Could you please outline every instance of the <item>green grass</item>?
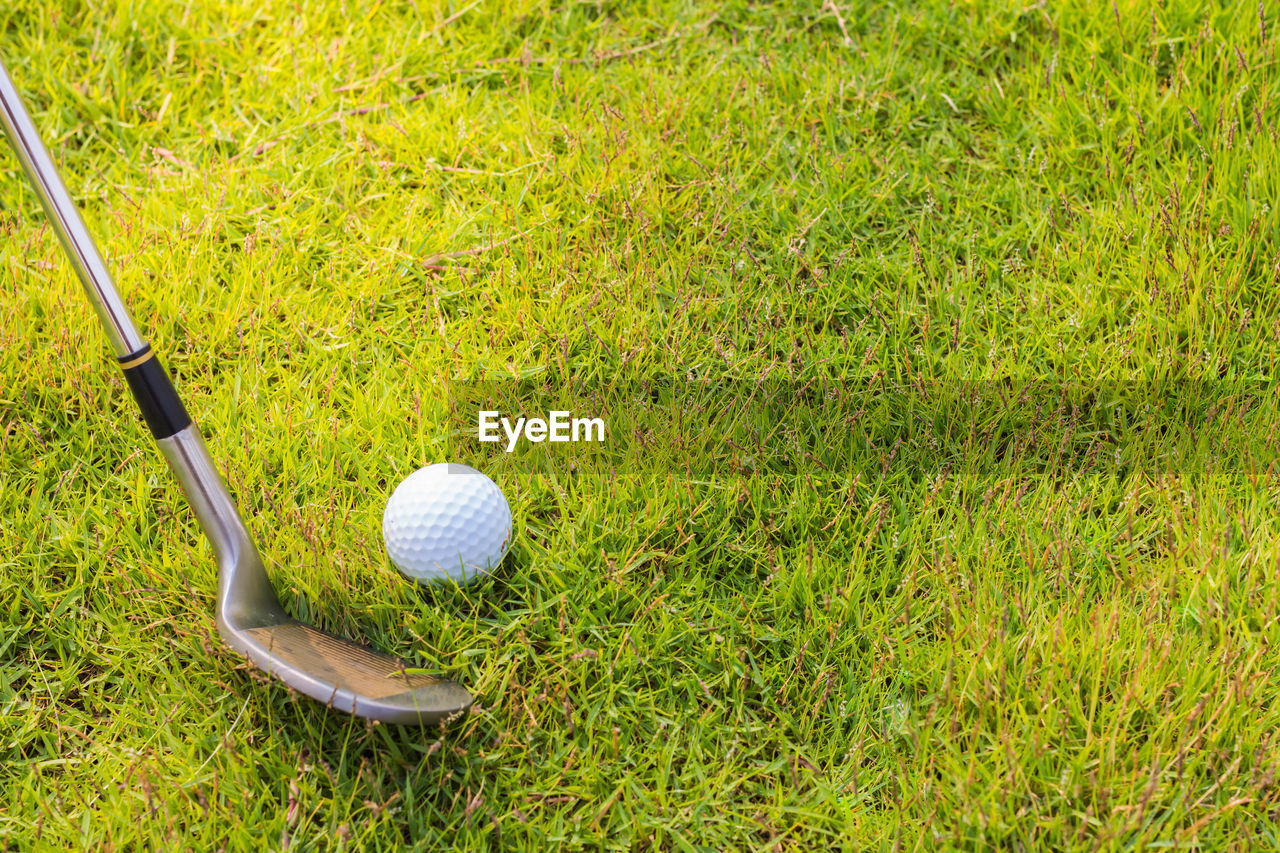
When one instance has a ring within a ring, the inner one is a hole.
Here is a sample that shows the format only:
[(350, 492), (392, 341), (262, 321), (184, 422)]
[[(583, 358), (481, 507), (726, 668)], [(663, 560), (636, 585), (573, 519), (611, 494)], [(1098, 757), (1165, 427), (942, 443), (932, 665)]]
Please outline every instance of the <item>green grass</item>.
[[(164, 355), (255, 533), (286, 605), (300, 616), (460, 678), (480, 697), (472, 716), (446, 733), (373, 726), (325, 710), (254, 673), (215, 637), (212, 556), (136, 414), (85, 300), (12, 155), (0, 159), (0, 848), (156, 849), (1016, 849), (1265, 849), (1280, 846), (1278, 424), (1280, 225), (1278, 22), (1255, 4), (1160, 4), (533, 2), (439, 4), (423, 0), (7, 0), (0, 11), (0, 48), (143, 328)], [(414, 467), (448, 458), (484, 466), (511, 498), (519, 538), (498, 575), (466, 590), (418, 590), (382, 554), (378, 522), (386, 494)], [(566, 396), (610, 417), (607, 448), (537, 445), (508, 456), (472, 439), (478, 400), (532, 413)]]

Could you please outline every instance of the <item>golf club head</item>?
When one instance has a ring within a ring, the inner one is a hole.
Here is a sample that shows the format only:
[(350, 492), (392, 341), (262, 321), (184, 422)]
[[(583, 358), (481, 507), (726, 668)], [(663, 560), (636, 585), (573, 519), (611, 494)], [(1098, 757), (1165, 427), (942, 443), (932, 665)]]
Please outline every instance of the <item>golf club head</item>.
[(410, 669), (404, 662), (293, 619), (283, 610), (241, 518), (224, 486), (197, 428), (193, 425), (157, 442), (175, 473), (216, 553), (219, 569), (216, 619), (219, 632), (229, 645), (246, 656), (257, 667), (301, 693), (338, 710), (382, 722), (410, 725), (429, 725), (449, 721), (465, 714), (473, 702), (470, 693), (458, 683), (406, 670)]
[(219, 631), (229, 645), (246, 655), (260, 669), (300, 692), (338, 710), (387, 723), (418, 725), (446, 723), (465, 714), (473, 701), (468, 691), (457, 683), (423, 674), (407, 672), (405, 662), (294, 620), (254, 627), (234, 626), (219, 619)]

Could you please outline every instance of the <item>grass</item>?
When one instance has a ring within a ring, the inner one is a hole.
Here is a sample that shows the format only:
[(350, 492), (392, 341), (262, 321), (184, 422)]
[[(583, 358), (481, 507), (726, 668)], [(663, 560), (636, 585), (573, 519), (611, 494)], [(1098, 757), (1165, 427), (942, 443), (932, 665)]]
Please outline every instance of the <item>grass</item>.
[[(824, 849), (1252, 849), (1277, 847), (1280, 568), (1274, 379), (1280, 347), (1276, 29), (1263, 5), (1148, 4), (542, 2), (9, 0), (0, 11), (0, 51), (113, 264), (123, 294), (172, 371), (261, 544), (286, 606), (304, 618), (459, 677), (480, 697), (468, 721), (444, 733), (372, 726), (327, 711), (258, 676), (215, 638), (212, 557), (108, 361), (105, 341), (13, 157), (0, 160), (0, 846), (13, 849)], [(500, 573), (472, 588), (420, 590), (403, 581), (382, 553), (378, 519), (389, 489), (416, 466), (448, 458), (484, 466), (512, 499), (519, 537)], [(558, 398), (609, 417), (607, 446), (527, 445), (509, 456), (473, 440), (478, 405), (537, 415)]]

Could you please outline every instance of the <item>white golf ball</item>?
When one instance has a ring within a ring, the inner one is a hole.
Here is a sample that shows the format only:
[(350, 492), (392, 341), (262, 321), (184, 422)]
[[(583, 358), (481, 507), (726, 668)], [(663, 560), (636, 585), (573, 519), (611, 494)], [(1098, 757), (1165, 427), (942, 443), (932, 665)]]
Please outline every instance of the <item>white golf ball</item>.
[(499, 487), (486, 475), (466, 465), (441, 462), (418, 469), (403, 480), (388, 500), (382, 523), (384, 541), (391, 560), (407, 576), (423, 585), (448, 578), (459, 583), (471, 582), (496, 568), (508, 550), (512, 536), (512, 515), (506, 499)]

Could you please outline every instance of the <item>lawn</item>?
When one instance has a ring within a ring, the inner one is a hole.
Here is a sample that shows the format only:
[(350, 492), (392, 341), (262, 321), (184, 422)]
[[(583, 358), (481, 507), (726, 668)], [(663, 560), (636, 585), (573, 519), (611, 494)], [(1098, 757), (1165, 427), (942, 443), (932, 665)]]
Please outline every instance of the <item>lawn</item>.
[[(142, 327), (167, 363), (243, 510), (286, 607), (301, 617), (463, 681), (478, 697), (470, 716), (444, 731), (374, 725), (328, 710), (259, 675), (216, 637), (212, 554), (134, 408), (102, 333), (13, 155), (0, 151), (0, 849), (392, 849), (1262, 849), (1280, 847), (1280, 453), (1280, 303), (1280, 41), (1267, 4), (1168, 3), (538, 2), (384, 0), (4, 0), (0, 49)], [(468, 588), (419, 588), (400, 577), (381, 547), (380, 514), (393, 486), (416, 467), (445, 459), (483, 467), (511, 499), (517, 540), (498, 573)], [(540, 416), (559, 406), (608, 421), (604, 444), (479, 444), (477, 410)]]

